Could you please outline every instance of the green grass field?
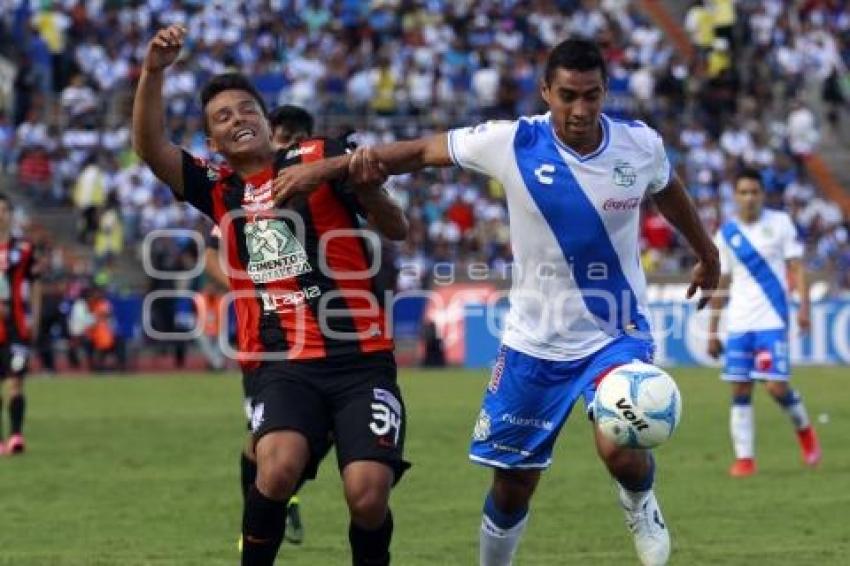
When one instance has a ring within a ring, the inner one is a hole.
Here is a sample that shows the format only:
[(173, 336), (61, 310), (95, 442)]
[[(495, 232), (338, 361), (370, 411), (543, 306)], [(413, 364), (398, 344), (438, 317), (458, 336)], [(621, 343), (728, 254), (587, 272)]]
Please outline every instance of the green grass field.
[[(28, 453), (22, 457), (0, 459), (0, 565), (199, 565), (236, 564), (241, 507), (238, 485), (238, 452), (244, 428), (238, 378), (186, 374), (173, 377), (119, 377), (36, 379), (29, 381)], [(759, 474), (754, 478), (733, 481), (726, 476), (731, 451), (728, 439), (728, 392), (711, 371), (676, 371), (685, 400), (684, 419), (676, 438), (657, 452), (660, 501), (673, 535), (673, 565), (801, 565), (847, 564), (850, 556), (850, 376), (846, 369), (807, 369), (795, 377), (814, 418), (828, 413), (828, 423), (818, 425), (826, 457), (820, 470), (803, 470), (790, 424), (761, 390), (756, 398)], [(466, 461), (466, 450), (486, 376), (483, 372), (403, 372), (402, 383), (409, 412), (407, 456), (415, 465), (393, 496), (396, 531), (393, 547), (395, 565), (477, 565), (477, 536), (482, 498), (489, 481), (489, 472)], [(531, 522), (515, 563), (520, 565), (631, 564), (637, 563), (611, 484), (593, 453), (589, 424), (577, 413), (561, 435), (553, 467), (544, 477), (532, 508)], [(332, 457), (302, 495), (307, 538), (301, 547), (283, 546), (279, 563), (295, 565), (348, 565), (347, 520), (335, 463)]]

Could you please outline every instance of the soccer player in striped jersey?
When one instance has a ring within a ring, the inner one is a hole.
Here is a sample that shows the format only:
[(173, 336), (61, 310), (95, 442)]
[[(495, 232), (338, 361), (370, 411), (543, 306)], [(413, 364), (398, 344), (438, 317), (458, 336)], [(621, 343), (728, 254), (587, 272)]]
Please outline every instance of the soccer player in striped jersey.
[(243, 517), (243, 566), (272, 565), (284, 535), (283, 505), (303, 481), (314, 477), (332, 432), (350, 516), (349, 538), (354, 564), (388, 564), (393, 522), (389, 507), (390, 490), (409, 465), (403, 458), (405, 411), (397, 383), (392, 341), (387, 332), (383, 307), (373, 285), (370, 260), (357, 215), (366, 217), (372, 226), (397, 240), (406, 237), (407, 225), (402, 211), (381, 187), (384, 176), (380, 167), (354, 163), (348, 183), (328, 182), (309, 196), (298, 196), (277, 207), (272, 199), (271, 182), (277, 170), (346, 153), (343, 145), (317, 137), (280, 152), (274, 150), (263, 101), (249, 81), (239, 74), (218, 75), (200, 93), (209, 148), (227, 160), (221, 167), (191, 155), (169, 141), (164, 128), (162, 89), (165, 69), (174, 62), (184, 42), (186, 28), (176, 25), (160, 30), (149, 44), (134, 104), (134, 147), (158, 177), (170, 186), (174, 194), (210, 217), (222, 230), (221, 246), (237, 317), (237, 358), (253, 388), (251, 422), (257, 460), (257, 479), (248, 496)]
[[(269, 115), (269, 123), (271, 128), (273, 144), (276, 150), (281, 150), (313, 136), (314, 118), (305, 109), (290, 105), (283, 105), (273, 110)], [(251, 487), (255, 482), (257, 469), (253, 438), (250, 432), (251, 403), (250, 381), (243, 376), (243, 394), (248, 426), (248, 434), (240, 455), (240, 478), (243, 500), (246, 501)], [(220, 236), (221, 232), (218, 226), (214, 226), (207, 241), (205, 252), (205, 268), (208, 275), (225, 288), (229, 288), (230, 283), (224, 268), (220, 264), (219, 258)], [(287, 503), (287, 517), (285, 531), (285, 539), (294, 544), (302, 544), (304, 536), (304, 527), (300, 511), (300, 497), (294, 494)], [(243, 542), (240, 537), (240, 549)]]
[[(480, 563), (484, 566), (510, 565), (528, 519), (529, 504), (543, 470), (549, 467), (555, 440), (580, 396), (589, 407), (597, 384), (610, 369), (636, 360), (651, 361), (654, 350), (646, 301), (646, 283), (639, 256), (639, 203), (650, 197), (668, 220), (682, 232), (698, 257), (687, 296), (701, 289), (700, 308), (706, 304), (719, 279), (719, 256), (679, 178), (671, 171), (659, 133), (640, 121), (615, 120), (600, 112), (607, 89), (607, 67), (598, 46), (586, 40), (564, 40), (549, 55), (540, 91), (550, 110), (548, 114), (457, 129), (426, 138), (376, 147), (373, 155), (393, 174), (454, 165), (495, 178), (505, 187), (514, 259), (514, 279), (501, 347), (473, 434), (470, 459), (493, 469), (493, 485), (485, 498), (480, 537)], [(655, 566), (667, 563), (671, 540), (653, 489), (655, 464), (650, 451), (616, 446), (596, 431), (596, 451), (619, 486), (619, 495), (641, 564)], [(366, 152), (281, 171), (275, 181), (276, 198), (284, 200), (346, 174), (351, 161), (370, 158)]]
[(725, 349), (718, 335), (720, 312), (728, 299), (725, 362), (722, 378), (733, 386), (730, 428), (735, 459), (729, 471), (732, 477), (746, 477), (756, 473), (754, 442), (754, 417), (752, 403), (753, 381), (762, 381), (773, 398), (787, 414), (795, 428), (804, 463), (815, 467), (821, 459), (821, 448), (800, 393), (789, 386), (790, 368), (788, 335), (790, 324), (787, 277), (789, 273), (801, 298), (797, 318), (799, 331), (806, 332), (810, 327), (810, 309), (809, 290), (802, 258), (804, 250), (792, 220), (786, 212), (764, 208), (765, 191), (758, 171), (746, 168), (737, 176), (734, 193), (738, 216), (724, 223), (714, 240), (720, 251), (721, 267), (720, 291), (712, 302), (708, 353), (717, 359)]
[[(0, 455), (7, 454), (13, 455), (23, 453), (25, 449), (23, 430), (26, 402), (24, 390), (24, 379), (27, 373), (31, 343), (38, 331), (37, 326), (40, 319), (41, 303), (41, 284), (38, 278), (38, 267), (32, 242), (18, 235), (12, 234), (12, 206), (6, 194), (0, 194), (0, 383), (5, 382), (5, 395), (0, 395), (0, 410), (3, 405), (3, 396), (7, 401), (10, 425), (9, 436), (4, 443), (0, 433)], [(27, 316), (32, 322), (31, 328)]]

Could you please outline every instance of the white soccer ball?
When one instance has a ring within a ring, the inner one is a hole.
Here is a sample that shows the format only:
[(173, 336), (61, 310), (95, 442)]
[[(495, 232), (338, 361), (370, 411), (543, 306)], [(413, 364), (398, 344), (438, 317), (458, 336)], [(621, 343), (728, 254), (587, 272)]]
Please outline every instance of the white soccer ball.
[(660, 445), (669, 439), (680, 422), (682, 405), (681, 395), (675, 382), (669, 374), (654, 365), (636, 361), (616, 368), (605, 376), (598, 386), (592, 407), (595, 421), (603, 435), (618, 445), (635, 448), (652, 448)]

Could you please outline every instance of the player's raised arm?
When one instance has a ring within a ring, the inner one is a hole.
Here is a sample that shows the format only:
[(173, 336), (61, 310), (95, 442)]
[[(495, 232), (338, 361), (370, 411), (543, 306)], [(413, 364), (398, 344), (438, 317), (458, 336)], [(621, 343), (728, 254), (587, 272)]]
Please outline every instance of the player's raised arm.
[(183, 194), (183, 182), (181, 150), (168, 139), (165, 128), (164, 104), (162, 94), (163, 81), (165, 69), (176, 60), (184, 41), (186, 29), (178, 24), (159, 30), (149, 44), (134, 100), (133, 113), (133, 147), (138, 154), (148, 165), (158, 178), (170, 186), (179, 197)]
[[(392, 143), (374, 148), (375, 155), (389, 175), (414, 172), (430, 166), (445, 167), (454, 164), (450, 156), (447, 133), (441, 133), (429, 137)], [(279, 173), (274, 182), (275, 203), (281, 204), (297, 193), (309, 193), (323, 183), (347, 178), (349, 171), (351, 155), (345, 155), (308, 164), (295, 165), (284, 169)]]
[(665, 188), (653, 195), (654, 201), (660, 212), (687, 240), (699, 260), (692, 273), (690, 286), (687, 293), (688, 298), (692, 298), (699, 288), (703, 292), (698, 304), (698, 310), (705, 307), (719, 283), (720, 271), (719, 252), (702, 223), (694, 205), (677, 175), (673, 174)]

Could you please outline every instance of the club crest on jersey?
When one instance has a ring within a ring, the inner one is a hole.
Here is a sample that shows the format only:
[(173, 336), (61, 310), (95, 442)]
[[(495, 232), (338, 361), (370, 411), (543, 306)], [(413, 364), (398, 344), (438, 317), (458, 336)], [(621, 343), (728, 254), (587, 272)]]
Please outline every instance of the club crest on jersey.
[(615, 185), (628, 188), (633, 186), (637, 180), (637, 174), (635, 168), (627, 161), (620, 160), (615, 162), (613, 173), (613, 180)]
[(291, 231), (284, 221), (273, 219), (261, 219), (256, 221), (247, 223), (245, 228), (246, 244), (249, 255), (249, 262), (247, 268), (248, 275), (254, 283), (264, 283), (286, 279), (307, 273), (312, 271), (304, 248)]
[(491, 422), (490, 416), (483, 408), (479, 414), (478, 418), (473, 431), (473, 439), (477, 441), (484, 441), (490, 436)]

